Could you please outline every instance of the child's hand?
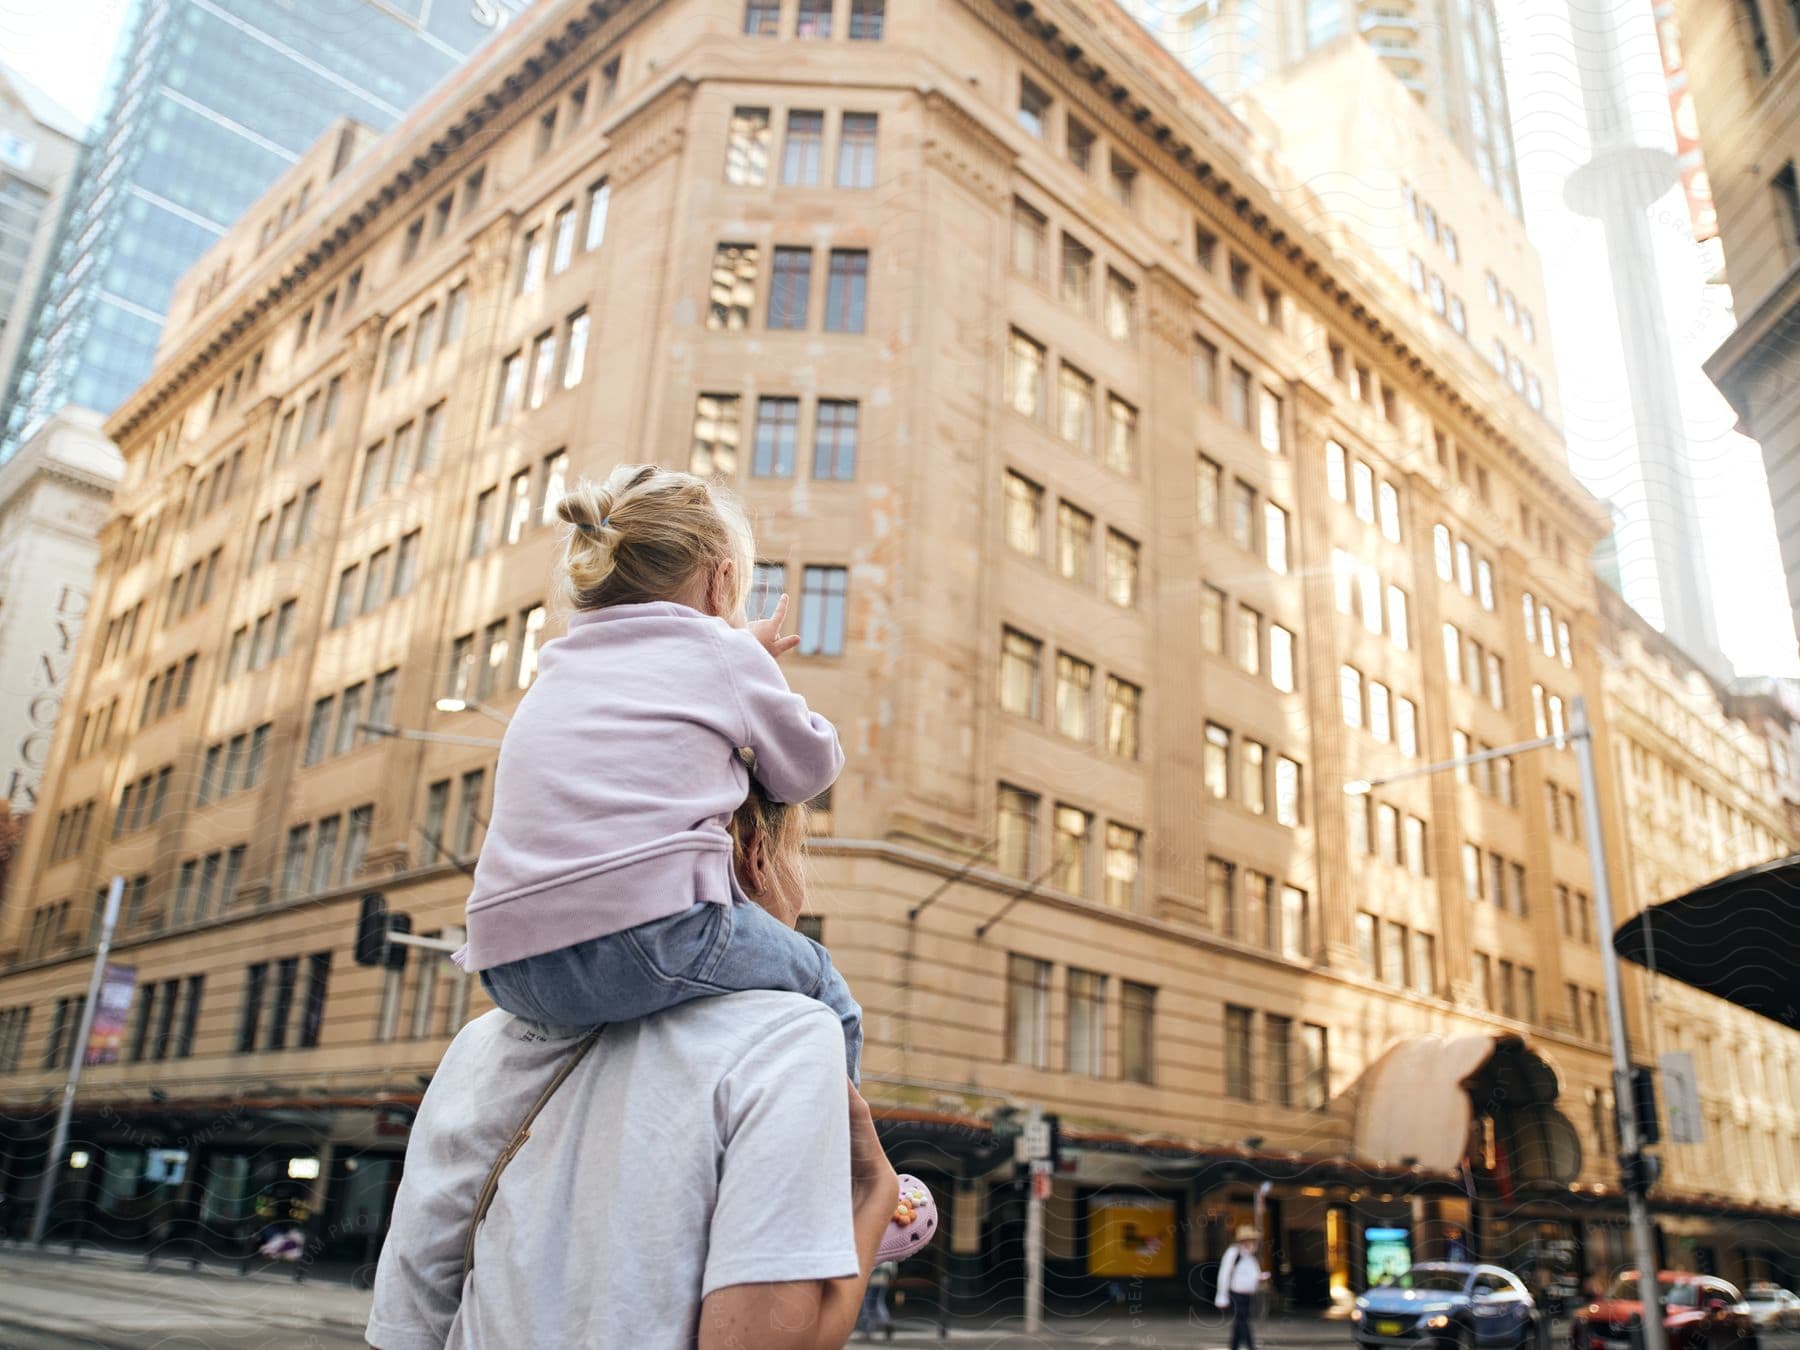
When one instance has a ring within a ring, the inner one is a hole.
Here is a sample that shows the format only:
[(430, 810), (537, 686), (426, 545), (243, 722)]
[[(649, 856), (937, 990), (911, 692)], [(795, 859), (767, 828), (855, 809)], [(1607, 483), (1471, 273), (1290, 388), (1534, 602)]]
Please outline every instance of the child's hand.
[(799, 645), (800, 637), (794, 634), (783, 636), (780, 631), (788, 611), (789, 598), (786, 593), (781, 593), (772, 617), (747, 623), (748, 630), (764, 647), (777, 662), (786, 654)]

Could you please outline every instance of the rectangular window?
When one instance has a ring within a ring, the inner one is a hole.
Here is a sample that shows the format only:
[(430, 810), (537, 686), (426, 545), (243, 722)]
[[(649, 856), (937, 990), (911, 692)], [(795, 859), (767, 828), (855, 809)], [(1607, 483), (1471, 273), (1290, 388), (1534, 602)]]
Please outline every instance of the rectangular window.
[(1777, 228), (1784, 254), (1790, 258), (1800, 254), (1800, 180), (1797, 180), (1795, 162), (1789, 161), (1772, 175), (1770, 181), (1775, 207)]
[(1222, 467), (1202, 454), (1197, 460), (1196, 499), (1198, 520), (1201, 526), (1217, 528), (1220, 522), (1220, 508), (1222, 492)]
[(1268, 630), (1269, 657), (1268, 662), (1269, 677), (1273, 687), (1282, 692), (1293, 692), (1295, 687), (1294, 678), (1294, 634), (1283, 626), (1270, 624)]
[(845, 112), (842, 118), (836, 176), (837, 187), (847, 189), (872, 189), (876, 183), (878, 118), (876, 114)]
[(1016, 473), (1007, 471), (1004, 481), (1004, 514), (1007, 543), (1015, 550), (1033, 556), (1041, 556), (1042, 546), (1043, 488)]
[(1036, 1068), (1046, 1068), (1048, 1064), (1048, 1010), (1051, 967), (1049, 963), (1009, 953), (1007, 971), (1006, 1057), (1010, 1062)]
[(1060, 296), (1064, 304), (1076, 313), (1084, 316), (1090, 312), (1093, 280), (1094, 255), (1091, 250), (1072, 236), (1064, 233), (1061, 242)]
[(1288, 513), (1282, 508), (1272, 503), (1264, 503), (1264, 544), (1265, 560), (1270, 569), (1279, 574), (1286, 574), (1289, 569), (1288, 544)]
[(1106, 586), (1108, 598), (1114, 604), (1123, 607), (1133, 607), (1137, 603), (1139, 570), (1139, 547), (1136, 541), (1114, 530), (1108, 529), (1106, 541)]
[(1109, 268), (1106, 278), (1104, 319), (1106, 332), (1114, 341), (1127, 342), (1133, 339), (1136, 287), (1127, 279)]
[(729, 124), (725, 177), (729, 184), (740, 186), (762, 186), (767, 183), (771, 136), (769, 108), (764, 107), (736, 107)]
[(1203, 583), (1201, 588), (1200, 609), (1200, 636), (1204, 650), (1215, 655), (1222, 655), (1224, 651), (1225, 614), (1227, 603), (1225, 593), (1212, 585)]
[(800, 0), (796, 25), (796, 37), (810, 39), (828, 39), (831, 35), (833, 0)]
[(841, 655), (844, 649), (847, 597), (847, 569), (839, 566), (809, 566), (803, 569), (800, 626), (800, 654)]
[(788, 114), (781, 182), (790, 186), (816, 186), (820, 180), (824, 133), (824, 113), (816, 110), (790, 110)]
[(834, 249), (830, 252), (824, 328), (828, 332), (861, 333), (865, 331), (869, 263), (867, 251)]
[(1261, 644), (1262, 614), (1248, 606), (1240, 605), (1237, 616), (1236, 643), (1237, 663), (1242, 670), (1252, 675), (1259, 674), (1261, 669)]
[(816, 407), (813, 463), (812, 474), (815, 479), (848, 482), (855, 478), (859, 425), (859, 405), (856, 401), (820, 399)]
[(1098, 1078), (1104, 1074), (1105, 1016), (1107, 979), (1105, 975), (1070, 967), (1068, 973), (1066, 1048), (1066, 1067), (1069, 1072)]
[(457, 856), (469, 856), (474, 850), (476, 835), (480, 822), (480, 814), (485, 785), (485, 771), (478, 769), (463, 773), (460, 780), (460, 792), (452, 846)]
[(1277, 824), (1289, 827), (1298, 827), (1302, 822), (1302, 768), (1298, 762), (1284, 756), (1276, 758), (1274, 774)]
[(1148, 1084), (1154, 1082), (1154, 1018), (1156, 991), (1154, 987), (1128, 981), (1121, 981), (1121, 1015), (1122, 1019), (1121, 1076), (1128, 1081)]
[(1128, 911), (1136, 910), (1138, 901), (1138, 880), (1141, 868), (1142, 848), (1141, 831), (1110, 821), (1106, 828), (1106, 849), (1104, 891), (1104, 903), (1113, 908)]
[(738, 466), (739, 418), (740, 399), (737, 395), (701, 394), (696, 400), (690, 456), (689, 471), (701, 477), (734, 477)]
[(1225, 1094), (1232, 1099), (1249, 1101), (1253, 1099), (1252, 1062), (1252, 1034), (1254, 1012), (1248, 1008), (1227, 1004), (1224, 1010), (1225, 1056)]
[(1218, 377), (1219, 351), (1215, 344), (1202, 338), (1195, 338), (1194, 372), (1196, 397), (1205, 405), (1216, 407), (1219, 399)]
[(1053, 813), (1053, 848), (1052, 883), (1056, 888), (1074, 895), (1086, 896), (1089, 870), (1089, 846), (1092, 832), (1093, 816), (1080, 808), (1058, 803)]
[(1299, 1092), (1297, 1105), (1307, 1110), (1322, 1110), (1327, 1106), (1329, 1098), (1329, 1074), (1326, 1027), (1314, 1024), (1301, 1024), (1299, 1040)]
[(885, 0), (851, 0), (849, 23), (849, 39), (863, 41), (880, 40), (883, 35), (885, 11)]
[(1013, 330), (1009, 338), (1007, 372), (1007, 401), (1014, 410), (1033, 419), (1041, 418), (1045, 405), (1044, 392), (1045, 355), (1043, 347), (1019, 331)]
[(1046, 263), (1046, 217), (1023, 201), (1015, 199), (1013, 205), (1012, 264), (1015, 271), (1035, 281), (1043, 282)]
[(1252, 378), (1249, 371), (1234, 362), (1230, 365), (1227, 388), (1227, 411), (1232, 423), (1246, 430), (1250, 430), (1252, 426)]
[(525, 381), (525, 360), (523, 351), (515, 351), (503, 359), (492, 419), (494, 425), (504, 424), (518, 408)]
[(1059, 501), (1057, 511), (1057, 563), (1059, 573), (1065, 578), (1084, 583), (1091, 582), (1093, 575), (1093, 540), (1095, 524), (1093, 516), (1066, 501)]
[(767, 327), (778, 330), (802, 330), (808, 323), (812, 251), (808, 248), (778, 247), (774, 250), (768, 308)]
[(1055, 718), (1057, 731), (1073, 739), (1087, 741), (1091, 736), (1090, 715), (1094, 669), (1090, 663), (1065, 653), (1058, 653), (1057, 660)]
[(1136, 685), (1109, 675), (1106, 688), (1107, 706), (1106, 734), (1108, 751), (1123, 758), (1134, 759), (1138, 757), (1141, 689)]
[(1267, 1013), (1264, 1018), (1265, 1046), (1268, 1082), (1271, 1100), (1281, 1106), (1293, 1105), (1292, 1022), (1289, 1018)]
[(1266, 747), (1258, 742), (1245, 738), (1240, 743), (1241, 756), (1239, 777), (1243, 795), (1243, 803), (1253, 814), (1262, 815), (1267, 811)]
[(755, 476), (789, 478), (793, 477), (799, 418), (799, 399), (784, 397), (760, 397), (758, 401), (751, 473)]
[[(604, 240), (610, 204), (610, 184), (603, 180), (589, 187), (586, 202), (586, 214), (583, 243), (583, 251), (591, 251), (599, 247)], [(766, 163), (766, 135), (764, 149)]]
[(236, 1044), (237, 1053), (248, 1053), (256, 1048), (261, 1020), (269, 969), (267, 961), (248, 965), (246, 971)]
[(995, 861), (1001, 871), (1024, 880), (1034, 874), (1036, 860), (1035, 845), (1039, 799), (1038, 795), (1002, 783), (998, 788), (997, 804)]
[(1311, 959), (1313, 949), (1309, 899), (1305, 890), (1284, 883), (1280, 889), (1280, 915), (1281, 929), (1279, 949), (1286, 959), (1303, 961)]
[(363, 682), (357, 682), (343, 691), (332, 751), (333, 755), (342, 755), (355, 748), (361, 741), (362, 703), (366, 691)]
[(557, 341), (556, 333), (552, 330), (539, 334), (534, 340), (531, 372), (526, 403), (527, 408), (534, 409), (541, 407), (550, 389), (556, 361)]
[(532, 229), (523, 236), (521, 248), (521, 264), (517, 287), (519, 295), (533, 294), (542, 283), (546, 250), (546, 244), (542, 229)]
[(1208, 794), (1217, 799), (1225, 799), (1230, 797), (1230, 775), (1229, 764), (1231, 744), (1230, 729), (1209, 721), (1205, 727), (1205, 738), (1203, 744), (1203, 783)]
[(747, 0), (743, 30), (745, 35), (774, 37), (778, 35), (780, 12), (780, 0)]
[(1008, 712), (1036, 719), (1040, 708), (1040, 670), (1042, 643), (1008, 627), (1003, 630), (1000, 664), (999, 695), (1002, 708)]
[(1018, 124), (1030, 134), (1040, 140), (1047, 136), (1048, 127), (1047, 120), (1052, 101), (1051, 96), (1028, 78), (1021, 77), (1017, 116)]
[(1085, 454), (1091, 454), (1094, 447), (1095, 413), (1095, 389), (1093, 379), (1064, 362), (1059, 369), (1058, 384), (1058, 432), (1063, 439)]
[(1257, 491), (1249, 484), (1239, 479), (1234, 481), (1230, 503), (1231, 511), (1229, 525), (1231, 539), (1236, 546), (1248, 552), (1254, 552)]
[(1260, 391), (1259, 408), (1259, 438), (1262, 448), (1271, 455), (1284, 453), (1283, 425), (1283, 402), (1280, 396), (1265, 387)]

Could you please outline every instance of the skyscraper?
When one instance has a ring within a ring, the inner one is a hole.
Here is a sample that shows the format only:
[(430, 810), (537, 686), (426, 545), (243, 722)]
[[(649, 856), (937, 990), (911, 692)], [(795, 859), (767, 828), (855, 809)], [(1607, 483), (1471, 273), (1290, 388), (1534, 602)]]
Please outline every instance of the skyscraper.
[(34, 307), (33, 302), (52, 251), (56, 226), (81, 148), (84, 129), (78, 117), (58, 105), (18, 71), (0, 65), (0, 390), (4, 387)]
[(1223, 98), (1231, 99), (1345, 33), (1358, 32), (1452, 138), (1515, 217), (1521, 213), (1516, 167), (1493, 0), (1122, 0), (1128, 10), (1199, 79)]
[(390, 126), (483, 40), (502, 16), (479, 4), (427, 6), (417, 21), (373, 0), (314, 0), (300, 7), (273, 0), (137, 0), (122, 29), (105, 112), (91, 137), (47, 288), (7, 388), (0, 459), (58, 408), (73, 403), (109, 412), (148, 374), (171, 289), (177, 277), (340, 115), (380, 128)]

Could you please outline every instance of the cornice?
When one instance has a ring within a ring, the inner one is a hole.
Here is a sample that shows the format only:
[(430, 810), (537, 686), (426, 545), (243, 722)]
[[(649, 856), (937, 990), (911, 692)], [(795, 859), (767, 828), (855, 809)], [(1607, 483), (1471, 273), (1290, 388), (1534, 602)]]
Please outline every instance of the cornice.
[(924, 147), (926, 161), (958, 181), (977, 196), (995, 202), (1004, 200), (1008, 191), (1011, 170), (1016, 158), (1012, 148), (975, 116), (940, 89), (928, 88), (922, 97), (926, 116)]

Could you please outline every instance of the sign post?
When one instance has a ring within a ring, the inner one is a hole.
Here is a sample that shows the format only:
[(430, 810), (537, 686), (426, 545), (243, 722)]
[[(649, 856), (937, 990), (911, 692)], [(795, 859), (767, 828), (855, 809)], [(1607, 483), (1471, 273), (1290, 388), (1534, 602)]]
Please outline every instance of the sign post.
[(62, 1155), (66, 1146), (74, 1099), (88, 1051), (88, 1046), (124, 887), (124, 876), (114, 876), (108, 887), (102, 924), (81, 1016), (69, 1049), (69, 1063), (61, 1103), (41, 1174), (38, 1194), (29, 1234), (30, 1245), (40, 1246), (44, 1244), (55, 1181), (62, 1168)]
[(1019, 1139), (1018, 1150), (1028, 1168), (1028, 1183), (1025, 1246), (1026, 1276), (1024, 1319), (1025, 1335), (1035, 1335), (1040, 1331), (1043, 1295), (1044, 1224), (1043, 1203), (1050, 1190), (1050, 1129), (1040, 1106), (1034, 1103), (1029, 1109), (1026, 1125)]

